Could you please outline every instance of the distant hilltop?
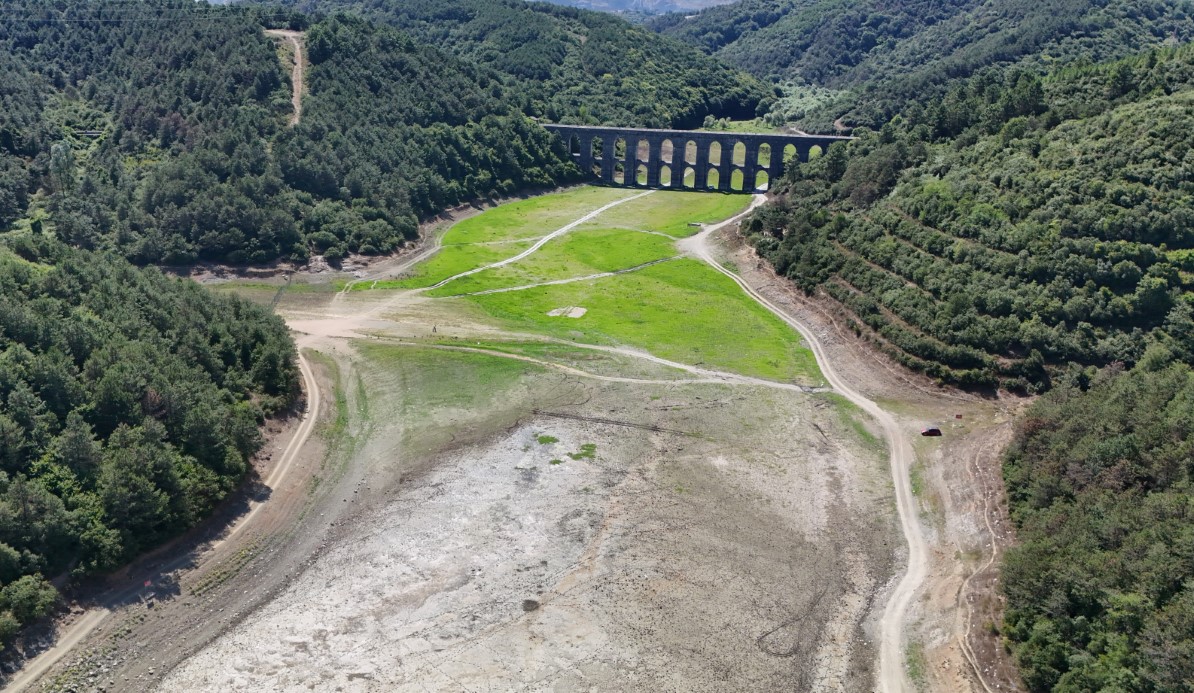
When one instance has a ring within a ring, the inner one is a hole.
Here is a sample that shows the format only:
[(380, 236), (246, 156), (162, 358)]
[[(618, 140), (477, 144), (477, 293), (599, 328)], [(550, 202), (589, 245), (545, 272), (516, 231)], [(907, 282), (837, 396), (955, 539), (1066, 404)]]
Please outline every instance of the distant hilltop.
[(546, 0), (554, 4), (562, 5), (586, 9), (621, 14), (655, 15), (671, 13), (696, 13), (706, 8), (730, 3), (734, 0)]

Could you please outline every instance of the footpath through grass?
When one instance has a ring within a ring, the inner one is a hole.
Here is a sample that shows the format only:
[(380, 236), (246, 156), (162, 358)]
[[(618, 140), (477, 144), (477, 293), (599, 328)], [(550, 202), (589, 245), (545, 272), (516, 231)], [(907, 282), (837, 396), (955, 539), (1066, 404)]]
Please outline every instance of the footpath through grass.
[[(783, 381), (793, 380), (813, 384), (823, 382), (812, 354), (793, 330), (744, 294), (733, 281), (696, 260), (679, 259), (626, 274), (580, 282), (462, 298), (511, 327), (584, 343), (635, 346), (670, 360)], [(570, 306), (586, 308), (585, 314), (578, 318), (548, 316), (549, 311)]]
[(352, 290), (425, 288), (456, 274), (517, 255), (532, 245), (534, 241), (564, 226), (589, 212), (611, 202), (637, 194), (642, 191), (599, 187), (580, 187), (558, 193), (507, 203), (456, 223), (444, 234), (440, 251), (427, 261), (419, 264), (410, 276), (399, 279), (354, 284)]
[(446, 246), (428, 260), (416, 266), (411, 276), (400, 279), (362, 282), (352, 285), (352, 290), (387, 289), (412, 289), (429, 287), (447, 278), (468, 270), (514, 256), (533, 245), (533, 239), (520, 242), (497, 245), (466, 245)]
[(390, 345), (358, 339), (354, 344), (367, 363), (375, 367), (367, 374), (370, 387), (376, 389), (380, 381), (395, 381), (379, 391), (402, 393), (402, 410), (386, 413), (406, 417), (415, 417), (428, 411), (447, 408), (482, 409), (496, 406), (504, 391), (516, 386), (524, 374), (545, 372), (544, 366), (473, 352), (449, 351), (430, 348)]
[[(548, 243), (520, 261), (451, 281), (428, 295), (473, 306), (478, 316), (520, 332), (534, 332), (580, 343), (636, 347), (669, 360), (777, 380), (817, 384), (823, 382), (812, 355), (794, 331), (748, 297), (731, 280), (697, 260), (677, 258), (613, 276), (581, 280), (585, 276), (628, 269), (680, 254), (674, 240), (700, 231), (694, 224), (719, 222), (739, 212), (750, 202), (747, 196), (675, 191), (659, 191), (617, 206)], [(636, 189), (582, 188), (501, 206), (459, 223), (444, 235), (444, 248), (407, 278), (377, 283), (376, 288), (424, 288), (450, 276), (517, 255), (539, 238), (615, 200), (640, 194)], [(484, 295), (460, 296), (486, 290), (518, 287), (566, 279), (578, 281)], [(367, 289), (374, 285), (364, 282), (353, 288)]]
[(504, 204), (458, 223), (446, 232), (442, 242), (446, 246), (542, 237), (609, 203), (639, 194), (641, 190), (587, 186)]
[(429, 296), (451, 296), (493, 289), (522, 286), (557, 279), (583, 276), (626, 269), (673, 256), (677, 253), (673, 241), (662, 236), (623, 229), (609, 229), (590, 224), (582, 226), (544, 246), (539, 250), (521, 261), (461, 278), (430, 292)]
[(655, 231), (677, 238), (687, 237), (700, 231), (699, 227), (689, 226), (690, 223), (710, 223), (724, 220), (744, 210), (750, 201), (749, 196), (698, 192), (670, 191), (662, 190), (645, 197), (622, 204), (603, 213), (596, 221), (604, 225), (648, 231)]

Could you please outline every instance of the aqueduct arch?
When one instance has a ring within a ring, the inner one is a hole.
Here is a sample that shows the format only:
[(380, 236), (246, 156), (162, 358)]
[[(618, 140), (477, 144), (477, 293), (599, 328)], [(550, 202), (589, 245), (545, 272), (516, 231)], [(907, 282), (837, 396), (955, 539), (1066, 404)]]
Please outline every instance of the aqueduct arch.
[[(765, 180), (769, 184), (783, 175), (786, 166), (791, 160), (807, 161), (814, 147), (823, 152), (831, 143), (851, 138), (827, 136), (707, 132), (545, 124), (545, 128), (559, 136), (567, 145), (567, 150), (583, 171), (590, 172), (603, 184), (630, 187), (663, 188), (685, 188), (683, 176), (691, 168), (693, 189), (751, 193)], [(661, 174), (666, 168), (670, 184), (662, 185)], [(741, 180), (740, 191), (731, 186), (734, 180)], [(645, 168), (645, 178), (639, 172)]]

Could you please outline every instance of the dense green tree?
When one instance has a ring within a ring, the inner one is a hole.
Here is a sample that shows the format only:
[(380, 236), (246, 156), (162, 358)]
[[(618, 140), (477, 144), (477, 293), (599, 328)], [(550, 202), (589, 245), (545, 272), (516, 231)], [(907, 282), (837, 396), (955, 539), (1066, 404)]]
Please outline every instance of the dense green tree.
[[(31, 192), (44, 192), (45, 226), (64, 242), (87, 249), (115, 249), (136, 262), (185, 263), (204, 260), (254, 264), (288, 256), (303, 260), (313, 251), (339, 258), (350, 252), (387, 253), (415, 236), (418, 220), (459, 202), (574, 180), (580, 174), (546, 132), (525, 118), (522, 101), (500, 73), (465, 63), (389, 29), (342, 17), (308, 26), (303, 16), (274, 9), (215, 7), (179, 0), (136, 3), (71, 1), (50, 6), (36, 0), (22, 0), (5, 8), (15, 20), (0, 27), (0, 69), (11, 84), (0, 91), (7, 113), (0, 109), (0, 228), (26, 214)], [(262, 33), (263, 26), (297, 22), (310, 31), (310, 65), (303, 123), (287, 128), (290, 89), (273, 41)], [(341, 211), (329, 226), (312, 214), (327, 202)]]
[[(877, 128), (911, 104), (941, 97), (959, 80), (995, 66), (1015, 65), (1038, 73), (1060, 64), (1100, 62), (1127, 56), (1172, 41), (1185, 42), (1194, 36), (1194, 9), (1187, 0), (1108, 0), (1100, 3), (1087, 0), (911, 0), (895, 3), (873, 0), (740, 0), (692, 15), (676, 13), (652, 20), (651, 26), (666, 35), (680, 38), (758, 76), (830, 89), (834, 97), (799, 112), (803, 127), (830, 130), (834, 121)], [(1122, 66), (1106, 92), (1112, 99), (1131, 86), (1135, 74)]]
[(109, 569), (202, 519), (241, 482), (262, 440), (258, 427), (264, 417), (288, 407), (298, 398), (298, 376), (293, 345), (281, 320), (241, 300), (214, 296), (193, 283), (167, 278), (157, 271), (136, 269), (117, 256), (71, 249), (47, 237), (24, 235), (0, 252), (0, 646), (9, 640), (20, 625), (40, 617), (55, 603), (56, 593), (44, 579), (65, 574), (78, 576)]
[(1008, 552), (1003, 572), (1004, 590), (1008, 597), (1005, 631), (1027, 685), (1033, 691), (1119, 690), (1144, 693), (1187, 690), (1194, 670), (1194, 598), (1194, 535), (1188, 519), (1194, 510), (1190, 461), (1194, 452), (1194, 372), (1162, 347), (1154, 347), (1134, 370), (1107, 369), (1086, 385), (1062, 383), (1031, 407), (1016, 439), (1005, 455), (1004, 472), (1019, 544)]
[(58, 592), (40, 576), (26, 575), (6, 585), (0, 590), (0, 606), (18, 621), (23, 623), (32, 621), (48, 613), (58, 599)]
[(595, 123), (630, 126), (693, 128), (699, 126), (706, 116), (753, 118), (761, 104), (765, 111), (774, 96), (765, 86), (680, 42), (664, 38), (611, 15), (538, 2), (518, 0), (287, 0), (288, 5), (320, 12), (352, 11), (374, 20), (400, 28), (422, 43), (442, 47), (488, 70), (494, 87), (526, 114), (558, 122)]
[[(953, 84), (946, 99), (918, 103), (878, 131), (867, 132), (796, 169), (779, 185), (786, 202), (777, 210), (757, 213), (745, 227), (759, 251), (807, 291), (821, 290), (851, 311), (877, 344), (905, 364), (946, 381), (968, 386), (1046, 389), (1052, 376), (1074, 363), (1098, 366), (1140, 360), (1150, 339), (1167, 339), (1174, 351), (1189, 354), (1191, 275), (1183, 263), (1194, 251), (1194, 235), (1189, 234), (1191, 189), (1181, 181), (1180, 162), (1191, 147), (1194, 52), (1183, 46), (1100, 66), (1061, 69), (1044, 79), (1023, 70), (992, 72)], [(1137, 85), (1123, 92), (1124, 64), (1132, 71)]]
[[(530, 118), (659, 126), (696, 125), (707, 115), (752, 115), (773, 96), (763, 85), (688, 48), (607, 15), (510, 0), (396, 3), (366, 7), (357, 3), (298, 3), (333, 13), (319, 20), (276, 6), (215, 7), (185, 0), (155, 0), (143, 3), (19, 0), (5, 7), (11, 20), (0, 26), (0, 175), (0, 230), (26, 214), (29, 223), (79, 248), (115, 250), (138, 263), (188, 264), (200, 260), (257, 264), (284, 256), (302, 261), (315, 252), (336, 260), (350, 253), (386, 253), (416, 237), (419, 220), (458, 203), (575, 181), (582, 176), (557, 141)], [(305, 28), (309, 68), (301, 123), (288, 128), (290, 85), (266, 25)], [(363, 13), (390, 27), (338, 13), (341, 9)], [(41, 191), (36, 214), (28, 214), (32, 194)]]

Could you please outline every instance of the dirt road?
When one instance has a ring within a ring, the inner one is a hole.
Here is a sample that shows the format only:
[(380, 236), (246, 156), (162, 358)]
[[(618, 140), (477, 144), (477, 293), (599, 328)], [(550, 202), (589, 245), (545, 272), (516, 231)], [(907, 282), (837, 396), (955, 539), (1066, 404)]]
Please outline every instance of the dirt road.
[[(114, 610), (128, 603), (144, 586), (140, 575), (100, 599), (102, 605), (87, 612), (58, 635), (56, 644), (31, 660), (6, 683), (3, 690), (9, 692), (23, 691), (47, 673), (111, 615)], [(277, 488), (290, 469), (295, 458), (313, 431), (316, 417), (312, 414), (320, 409), (320, 394), (309, 364), (300, 351), (299, 363), (308, 399), (297, 431), (265, 481), (269, 489)], [(258, 502), (219, 540), (210, 545), (203, 562), (209, 563), (219, 559), (220, 549), (244, 533), (264, 503)], [(155, 573), (164, 573), (181, 568), (190, 562), (190, 556), (183, 555), (166, 564), (153, 569)]]
[(491, 269), (499, 268), (520, 261), (537, 251), (552, 240), (597, 217), (612, 208), (648, 195), (655, 191), (647, 191), (636, 195), (616, 200), (590, 212), (558, 229), (542, 237), (528, 249), (514, 256), (453, 275), (427, 288), (427, 290), (433, 290), (441, 287), (455, 280)]
[(292, 83), (292, 102), (293, 110), (289, 125), (295, 125), (300, 121), (302, 109), (302, 99), (304, 88), (304, 75), (305, 61), (303, 51), (303, 43), (305, 36), (303, 32), (275, 29), (277, 30), (265, 30), (265, 34), (287, 40), (292, 46), (294, 53), (294, 62), (291, 75)]
[[(299, 364), (308, 398), (303, 417), (298, 430), (265, 481), (266, 487), (270, 489), (277, 488), (290, 470), (299, 452), (310, 436), (315, 426), (316, 418), (311, 412), (318, 412), (321, 401), (321, 394), (309, 364), (303, 355), (300, 343), (299, 356)], [(227, 543), (236, 538), (250, 526), (254, 518), (265, 504), (256, 502), (247, 514), (242, 516), (223, 538), (213, 544), (210, 550), (214, 552)]]
[[(360, 371), (345, 337), (418, 335), (442, 318), (428, 301), (340, 293), (317, 307), (298, 295), (288, 323), (313, 347), (342, 354), (348, 413), (366, 412), (340, 482), (308, 510), (300, 536), (334, 528), (298, 547), (281, 543), (248, 565), (226, 595), (190, 596), (156, 608), (159, 636), (184, 641), (167, 648), (127, 645), (129, 674), (146, 690), (169, 671), (161, 690), (279, 689), (325, 675), (347, 690), (406, 690), (423, 681), (458, 689), (461, 674), (530, 690), (552, 677), (608, 683), (606, 690), (674, 685), (687, 690), (724, 690), (724, 683), (756, 675), (756, 689), (863, 690), (876, 678), (882, 691), (907, 690), (902, 649), (907, 606), (924, 576), (924, 548), (907, 477), (913, 450), (893, 417), (846, 384), (826, 359), (825, 347), (810, 330), (717, 262), (707, 242), (710, 234), (739, 220), (742, 214), (682, 242), (681, 247), (734, 279), (749, 295), (804, 335), (831, 387), (875, 418), (892, 446), (887, 466), (874, 451), (869, 468), (841, 444), (833, 408), (818, 409), (808, 387), (762, 381), (675, 363), (625, 347), (571, 345), (688, 373), (675, 380), (600, 374), (522, 356), (494, 354), (547, 368), (544, 375), (524, 376), (499, 406), (445, 408), (428, 424), (411, 423), (409, 412), (427, 409), (385, 400), (421, 390), (395, 381), (392, 370)], [(537, 437), (547, 429), (517, 409), (576, 392), (570, 412), (711, 432), (709, 439), (636, 436), (587, 424), (551, 423), (562, 449), (550, 454)], [(879, 620), (870, 600), (897, 569), (890, 547), (899, 543), (885, 479), (891, 474), (910, 563)], [(311, 402), (295, 436), (264, 481), (277, 489), (314, 425), (320, 395), (304, 358), (303, 376)], [(225, 558), (246, 543), (248, 526), (268, 530), (274, 503), (252, 505), (217, 548)], [(64, 634), (58, 657), (107, 619), (99, 610)], [(561, 453), (596, 442), (606, 463), (591, 466)], [(462, 608), (460, 587), (485, 576), (484, 601)], [(176, 614), (212, 622), (196, 635), (169, 621)], [(376, 385), (371, 410), (405, 412), (370, 421), (362, 392)], [(765, 434), (755, 431), (762, 409), (776, 414)], [(667, 671), (679, 679), (622, 679), (627, 670), (644, 677)], [(434, 240), (402, 264), (423, 259), (438, 246)], [(465, 532), (451, 523), (470, 516), (481, 523)], [(17, 685), (25, 686), (54, 665), (50, 660)], [(477, 353), (468, 347), (436, 345), (441, 352)], [(453, 441), (444, 452), (425, 442), (441, 438)], [(560, 515), (562, 496), (579, 507)], [(863, 623), (879, 624), (877, 645)], [(528, 661), (509, 658), (533, 653), (536, 680)], [(516, 516), (506, 505), (511, 497), (520, 498)], [(726, 553), (740, 543), (751, 551)], [(200, 565), (211, 569), (210, 549)], [(412, 575), (434, 576), (421, 585)]]
[[(329, 298), (296, 292), (279, 306), (294, 330), (308, 334), (325, 354), (337, 351), (349, 443), (329, 458), (329, 468), (345, 469), (347, 493), (315, 501), (299, 534), (330, 520), (332, 507), (343, 506), (332, 540), (321, 542), (294, 576), (212, 638), (171, 662), (158, 690), (301, 690), (312, 682), (327, 690), (727, 690), (866, 690), (874, 679), (875, 642), (866, 625), (878, 617), (871, 596), (896, 572), (890, 547), (899, 543), (884, 455), (845, 426), (845, 411), (820, 389), (754, 379), (671, 362), (629, 347), (560, 343), (571, 352), (592, 352), (560, 362), (471, 348), (468, 337), (532, 339), (452, 313), (454, 305), (402, 292), (343, 292)], [(485, 355), (528, 365), (508, 385), (469, 376), (470, 359)], [(460, 345), (425, 341), (436, 323)], [(576, 416), (586, 422), (537, 416), (539, 409)], [(596, 450), (596, 461), (564, 453), (585, 447)], [(627, 421), (657, 429), (613, 427), (612, 421)]]
[(713, 256), (707, 241), (711, 234), (739, 220), (765, 200), (763, 195), (755, 197), (747, 211), (738, 216), (707, 228), (681, 245), (733, 280), (754, 300), (801, 333), (816, 357), (817, 363), (829, 384), (840, 394), (875, 418), (882, 427), (890, 448), (890, 465), (900, 522), (909, 550), (907, 570), (889, 597), (880, 623), (879, 668), (878, 680), (880, 691), (891, 692), (911, 690), (903, 665), (902, 648), (904, 618), (912, 598), (925, 578), (927, 558), (926, 544), (917, 517), (917, 510), (910, 483), (909, 470), (915, 456), (905, 433), (890, 414), (851, 387), (837, 374), (815, 334), (718, 262)]

